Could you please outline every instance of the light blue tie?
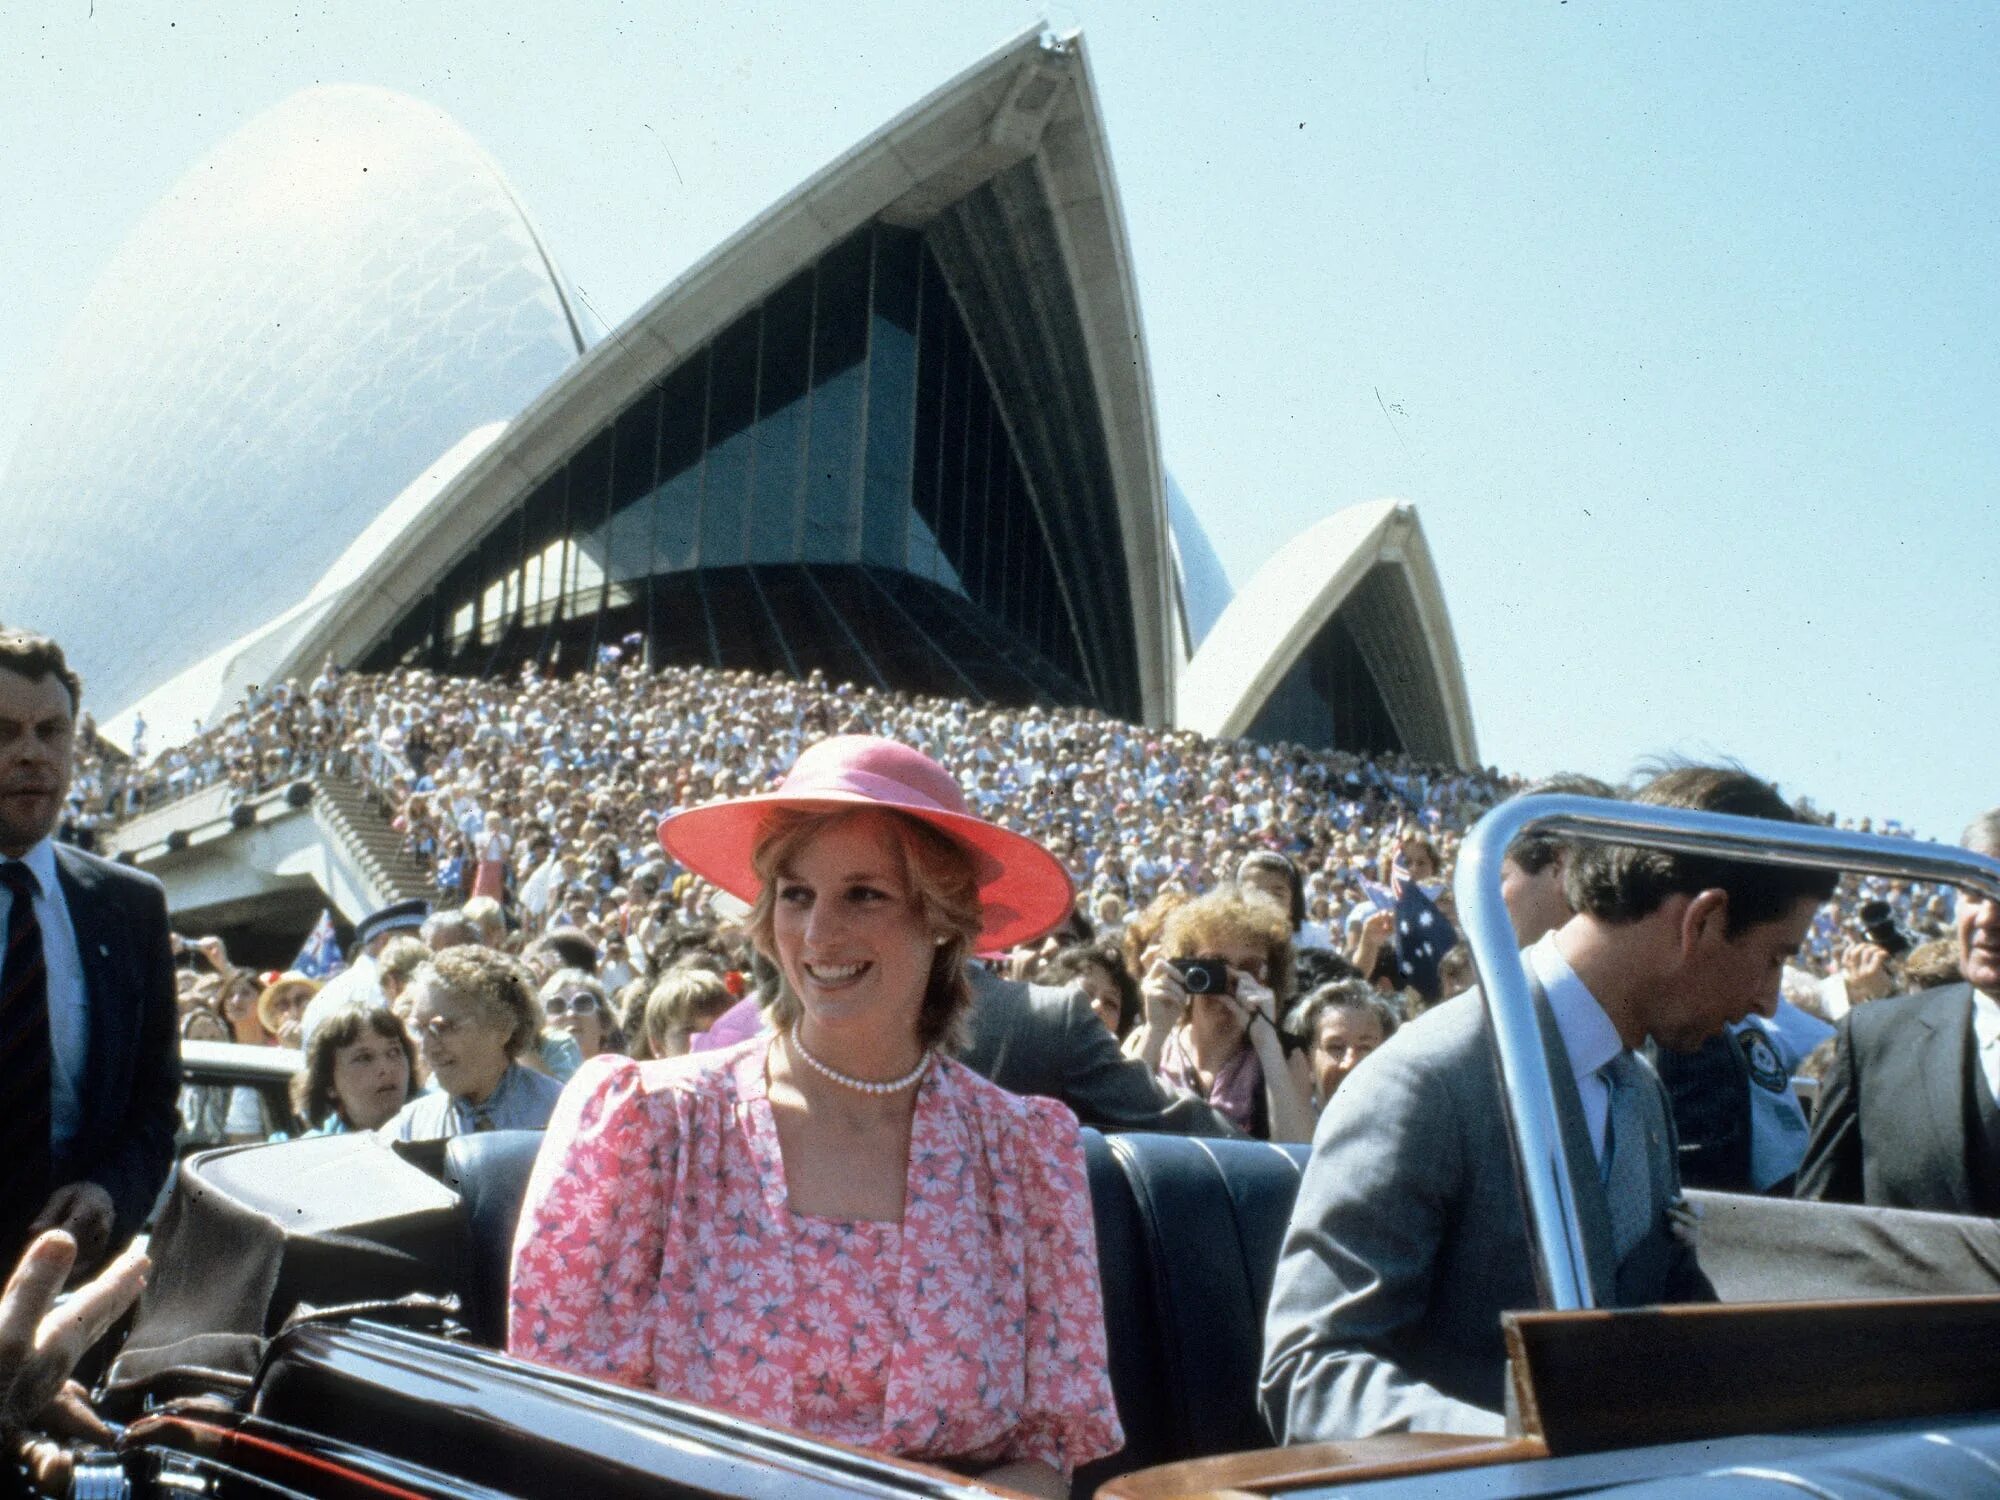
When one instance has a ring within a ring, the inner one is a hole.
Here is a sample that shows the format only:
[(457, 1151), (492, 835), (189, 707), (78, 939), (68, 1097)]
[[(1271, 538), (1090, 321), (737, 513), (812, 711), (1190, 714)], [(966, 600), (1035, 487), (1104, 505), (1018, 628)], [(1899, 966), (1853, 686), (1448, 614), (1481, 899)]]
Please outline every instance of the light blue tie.
[(1652, 1227), (1656, 1212), (1651, 1185), (1647, 1140), (1644, 1066), (1632, 1051), (1622, 1051), (1599, 1071), (1609, 1089), (1606, 1146), (1601, 1168), (1613, 1241), (1614, 1262), (1620, 1262)]

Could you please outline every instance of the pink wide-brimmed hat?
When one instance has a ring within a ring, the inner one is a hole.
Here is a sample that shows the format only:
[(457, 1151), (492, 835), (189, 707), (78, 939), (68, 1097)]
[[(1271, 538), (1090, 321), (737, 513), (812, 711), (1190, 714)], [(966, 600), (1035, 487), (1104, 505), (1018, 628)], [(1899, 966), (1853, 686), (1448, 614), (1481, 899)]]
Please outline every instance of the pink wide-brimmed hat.
[(1036, 841), (970, 814), (957, 781), (936, 762), (911, 747), (877, 736), (847, 735), (822, 740), (805, 749), (775, 790), (672, 812), (660, 823), (659, 838), (667, 853), (685, 867), (737, 898), (754, 903), (761, 887), (752, 860), (766, 820), (775, 809), (884, 808), (922, 820), (953, 839), (972, 856), (984, 918), (975, 945), (981, 951), (1000, 951), (1040, 938), (1069, 915), (1074, 897), (1072, 882), (1060, 862)]

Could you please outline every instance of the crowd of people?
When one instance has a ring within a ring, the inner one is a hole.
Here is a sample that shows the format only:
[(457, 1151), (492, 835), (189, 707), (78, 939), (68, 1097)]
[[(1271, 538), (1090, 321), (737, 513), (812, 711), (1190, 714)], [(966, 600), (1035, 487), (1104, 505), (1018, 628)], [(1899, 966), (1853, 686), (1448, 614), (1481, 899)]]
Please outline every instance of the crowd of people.
[[(1365, 1043), (1475, 980), (1462, 944), (1417, 983), (1398, 959), (1392, 894), (1399, 872), (1431, 895), (1447, 924), (1453, 915), (1449, 882), (1461, 839), (1480, 815), (1525, 784), (1496, 772), (1424, 765), (1408, 758), (1210, 740), (1191, 732), (1144, 729), (1091, 711), (993, 708), (832, 683), (689, 668), (649, 669), (612, 651), (588, 674), (481, 680), (444, 678), (417, 668), (372, 675), (325, 670), (309, 684), (274, 684), (213, 729), (140, 765), (95, 751), (82, 754), (69, 817), (82, 830), (223, 779), (243, 798), (313, 773), (355, 778), (371, 790), (410, 855), (430, 874), (439, 911), (473, 902), (497, 908), (517, 948), (557, 930), (588, 946), (608, 1033), (643, 1048), (648, 1000), (663, 976), (705, 966), (742, 993), (753, 963), (727, 898), (662, 854), (654, 832), (669, 811), (769, 786), (811, 742), (834, 733), (879, 733), (934, 755), (960, 782), (975, 813), (1041, 841), (1071, 874), (1076, 910), (1056, 934), (1003, 960), (1012, 978), (1084, 986), (1123, 1045), (1175, 1085), (1210, 1092), (1235, 1124), (1299, 1139), (1342, 1072), (1329, 1051), (1355, 1030)], [(1848, 881), (1818, 915), (1785, 984), (1787, 1000), (1832, 1022), (1854, 1002), (1953, 978), (1950, 890), (1872, 878)], [(1191, 1002), (1168, 959), (1187, 956), (1197, 911), (1166, 940), (1175, 908), (1237, 886), (1256, 890), (1287, 909), (1282, 985), (1272, 1000), (1279, 1060), (1231, 1038), (1208, 997)], [(196, 1031), (252, 1040), (269, 1033), (256, 985), (208, 968)], [(1325, 985), (1358, 980), (1375, 994), (1332, 1005)]]
[[(245, 798), (312, 774), (355, 777), (375, 791), (410, 853), (432, 874), (440, 906), (482, 895), (502, 900), (530, 936), (555, 925), (581, 928), (601, 943), (628, 925), (621, 909), (657, 873), (670, 894), (678, 871), (665, 871), (652, 833), (667, 811), (770, 784), (811, 741), (833, 733), (879, 733), (933, 754), (961, 781), (976, 812), (1042, 840), (1072, 873), (1084, 928), (1109, 939), (1158, 896), (1192, 897), (1231, 877), (1244, 855), (1270, 849), (1297, 865), (1304, 909), (1296, 925), (1300, 945), (1373, 957), (1361, 940), (1398, 859), (1421, 881), (1447, 888), (1459, 842), (1479, 816), (1526, 783), (1496, 771), (1429, 766), (1399, 754), (1366, 755), (1211, 740), (1189, 731), (1144, 729), (1088, 710), (990, 708), (824, 682), (690, 668), (648, 669), (611, 651), (595, 673), (456, 680), (415, 668), (374, 675), (323, 670), (310, 684), (275, 683), (212, 729), (136, 763), (94, 747), (81, 754), (66, 827), (87, 839), (101, 824), (223, 780)], [(1870, 924), (1898, 951), (1944, 940), (1951, 928), (1950, 890), (1872, 879), (1848, 883), (1817, 919), (1798, 967), (1816, 978), (1841, 975), (1843, 957)], [(683, 884), (675, 905), (691, 914), (706, 894)]]

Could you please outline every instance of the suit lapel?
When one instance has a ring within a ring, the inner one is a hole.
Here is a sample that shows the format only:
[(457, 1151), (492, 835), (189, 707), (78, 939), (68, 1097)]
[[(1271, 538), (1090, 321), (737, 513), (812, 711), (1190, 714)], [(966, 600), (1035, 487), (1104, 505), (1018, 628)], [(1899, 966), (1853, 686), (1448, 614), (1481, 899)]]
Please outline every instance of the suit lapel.
[(1918, 1012), (1918, 1023), (1928, 1031), (1919, 1049), (1927, 1106), (1921, 1113), (1933, 1149), (1929, 1159), (1938, 1163), (1937, 1184), (1949, 1193), (1955, 1212), (1975, 1212), (1966, 1165), (1968, 1100), (1966, 1090), (1971, 1040), (1971, 987), (1962, 983)]

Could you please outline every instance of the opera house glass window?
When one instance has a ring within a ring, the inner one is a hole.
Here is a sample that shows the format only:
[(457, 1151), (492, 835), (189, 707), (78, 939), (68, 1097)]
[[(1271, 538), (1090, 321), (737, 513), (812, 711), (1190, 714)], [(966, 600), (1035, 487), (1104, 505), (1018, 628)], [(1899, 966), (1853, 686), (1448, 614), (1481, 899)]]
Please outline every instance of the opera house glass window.
[(598, 648), (642, 635), (651, 661), (779, 671), (1013, 703), (1093, 701), (1078, 627), (1038, 501), (951, 288), (921, 232), (875, 224), (844, 240), (666, 373), (491, 527), (377, 645), (367, 664), (422, 663), (461, 674), (506, 671), (531, 658), (567, 670), (590, 662)]

